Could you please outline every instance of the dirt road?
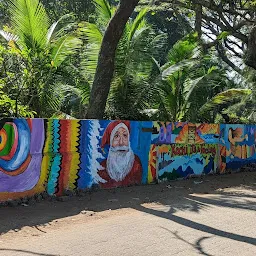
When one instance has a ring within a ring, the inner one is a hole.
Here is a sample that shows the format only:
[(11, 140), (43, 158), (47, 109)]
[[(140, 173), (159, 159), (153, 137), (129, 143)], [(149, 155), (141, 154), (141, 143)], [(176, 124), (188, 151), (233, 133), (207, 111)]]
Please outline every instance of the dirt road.
[(89, 255), (184, 255), (214, 255), (218, 256), (235, 255), (245, 255), (256, 256), (256, 173), (241, 173), (221, 176), (210, 176), (203, 179), (195, 179), (150, 186), (134, 187), (112, 190), (95, 192), (80, 198), (76, 197), (64, 202), (50, 202), (44, 201), (32, 206), (20, 206), (16, 208), (5, 207), (0, 209), (0, 255), (6, 256), (13, 255), (40, 255), (44, 256)]

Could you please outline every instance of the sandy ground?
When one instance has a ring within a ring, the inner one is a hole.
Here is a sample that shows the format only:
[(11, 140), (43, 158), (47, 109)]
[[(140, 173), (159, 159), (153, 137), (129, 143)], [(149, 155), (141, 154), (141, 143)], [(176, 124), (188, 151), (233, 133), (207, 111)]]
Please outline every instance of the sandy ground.
[(122, 188), (89, 193), (82, 197), (74, 197), (64, 202), (55, 202), (43, 201), (32, 206), (6, 207), (0, 208), (0, 255), (6, 256), (13, 255), (40, 255), (44, 256), (89, 255), (205, 255), (213, 256), (230, 255), (256, 255), (256, 173), (251, 172), (219, 176), (211, 176), (183, 181), (175, 181), (168, 184), (151, 185), (145, 186)]

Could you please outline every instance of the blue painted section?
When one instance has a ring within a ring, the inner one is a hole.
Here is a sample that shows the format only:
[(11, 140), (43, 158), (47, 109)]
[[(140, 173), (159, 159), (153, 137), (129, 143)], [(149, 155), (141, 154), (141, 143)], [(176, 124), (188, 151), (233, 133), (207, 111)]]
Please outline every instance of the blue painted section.
[(199, 175), (203, 173), (208, 173), (213, 170), (212, 167), (213, 159), (215, 158), (211, 158), (211, 160), (208, 165), (207, 163), (206, 165), (206, 159), (202, 155), (198, 153), (199, 154), (183, 156), (170, 157), (169, 155), (165, 155), (160, 161), (164, 160), (170, 162), (170, 164), (162, 169), (159, 168), (159, 176), (161, 176), (166, 172), (173, 172), (173, 170), (177, 170), (180, 175), (180, 177), (185, 177), (189, 174), (192, 174)]
[(53, 151), (54, 153), (58, 153), (59, 150), (60, 140), (59, 130), (60, 126), (59, 120), (53, 120), (53, 138), (54, 136), (53, 143)]
[(87, 136), (89, 129), (89, 121), (85, 120), (81, 120), (83, 121), (80, 121), (80, 138), (79, 142), (80, 162), (80, 169), (78, 173), (78, 188), (80, 189), (84, 189), (90, 187), (92, 180), (90, 173), (88, 171), (89, 154), (88, 153), (88, 140)]
[(54, 156), (53, 159), (51, 168), (48, 182), (47, 189), (48, 194), (51, 195), (55, 194), (56, 191), (54, 190), (56, 189), (59, 175), (61, 162), (61, 156), (62, 155), (58, 154)]
[(218, 154), (217, 149), (217, 145), (212, 145), (204, 144), (196, 145), (173, 144), (170, 146), (162, 146), (160, 154), (158, 160), (158, 176), (159, 180), (171, 180), (179, 178), (185, 178), (191, 175), (195, 175), (208, 174), (216, 171), (217, 167), (217, 158)]
[(55, 194), (58, 181), (59, 174), (60, 170), (61, 162), (61, 156), (62, 155), (58, 154), (60, 146), (60, 138), (59, 131), (60, 125), (59, 120), (53, 120), (52, 124), (53, 134), (52, 133), (53, 138), (52, 147), (53, 153), (50, 153), (52, 157), (50, 170), (48, 179), (47, 190), (48, 194), (52, 195)]
[[(204, 128), (204, 125), (209, 125), (207, 124), (198, 124), (198, 126), (196, 130), (197, 135), (202, 139), (203, 139), (205, 144), (218, 144), (219, 142), (219, 131), (215, 133), (211, 133), (209, 132), (206, 134), (202, 133), (201, 129), (200, 128), (200, 127)], [(216, 128), (216, 125), (215, 126)]]
[(151, 142), (150, 144), (151, 138), (151, 133), (147, 132), (143, 132), (143, 128), (149, 129), (152, 128), (152, 122), (137, 122), (133, 121), (135, 122), (131, 122), (131, 146), (134, 152), (139, 158), (141, 162), (143, 170), (142, 178), (142, 182), (143, 184), (147, 183), (148, 169), (148, 158)]
[(255, 143), (256, 141), (256, 126), (252, 125), (227, 124), (223, 124), (221, 127), (221, 135), (220, 144), (226, 148), (226, 156), (222, 157), (226, 164), (226, 169), (237, 170), (243, 166), (252, 163), (256, 163)]

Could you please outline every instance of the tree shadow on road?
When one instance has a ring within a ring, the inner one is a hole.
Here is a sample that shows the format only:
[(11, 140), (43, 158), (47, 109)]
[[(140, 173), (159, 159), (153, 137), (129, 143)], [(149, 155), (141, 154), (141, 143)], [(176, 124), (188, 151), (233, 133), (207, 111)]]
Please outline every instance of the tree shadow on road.
[[(23, 227), (28, 226), (36, 229), (40, 232), (45, 233), (41, 226), (49, 225), (59, 219), (80, 214), (83, 211), (92, 211), (96, 213), (112, 209), (132, 208), (142, 212), (166, 219), (187, 227), (205, 232), (209, 234), (251, 244), (256, 246), (256, 239), (224, 231), (174, 215), (177, 211), (188, 211), (197, 213), (201, 213), (212, 207), (221, 207), (234, 208), (248, 211), (256, 211), (256, 205), (255, 201), (256, 189), (255, 173), (241, 173), (222, 177), (218, 176), (206, 177), (202, 179), (203, 183), (199, 184), (194, 180), (176, 181), (169, 184), (162, 184), (123, 188), (97, 191), (88, 193), (83, 197), (72, 197), (68, 201), (60, 202), (56, 201), (52, 202), (47, 201), (43, 201), (37, 204), (26, 207), (22, 206), (16, 207), (4, 207), (0, 208), (0, 235), (10, 231), (19, 232)], [(169, 206), (170, 210), (166, 212), (148, 208), (144, 205), (152, 202), (164, 206)], [(244, 188), (240, 195), (234, 187)], [(229, 187), (233, 187), (235, 191), (229, 192), (224, 190)], [(84, 218), (91, 218), (85, 215)]]
[(198, 253), (207, 256), (213, 256), (212, 254), (206, 253), (204, 249), (203, 250), (202, 242), (207, 239), (209, 239), (213, 236), (204, 236), (198, 239), (197, 239), (195, 243), (192, 243), (181, 237), (183, 236), (179, 235), (179, 232), (177, 231), (174, 232), (164, 227), (159, 227), (162, 228), (164, 230), (165, 230), (173, 235), (173, 237), (189, 245), (195, 249)]
[(47, 254), (34, 252), (26, 250), (13, 249), (1, 248), (0, 249), (0, 254), (2, 250), (3, 254), (5, 252), (22, 253), (24, 255), (29, 255), (44, 256), (60, 256), (57, 254)]
[(136, 206), (136, 210), (153, 215), (157, 217), (164, 218), (184, 226), (197, 230), (210, 234), (221, 237), (226, 238), (228, 238), (236, 241), (243, 242), (253, 245), (256, 245), (256, 238), (235, 234), (217, 229), (191, 220), (175, 215), (173, 214), (178, 210), (172, 208), (167, 212), (159, 211), (154, 209), (148, 208), (142, 205)]

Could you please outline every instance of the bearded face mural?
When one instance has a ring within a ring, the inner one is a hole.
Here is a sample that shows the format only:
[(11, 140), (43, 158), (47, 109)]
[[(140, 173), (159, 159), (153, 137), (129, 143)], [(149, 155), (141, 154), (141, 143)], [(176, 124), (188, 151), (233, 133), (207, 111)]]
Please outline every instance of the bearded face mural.
[(102, 169), (98, 171), (99, 176), (104, 180), (101, 184), (101, 186), (106, 188), (116, 186), (126, 186), (132, 184), (140, 184), (142, 180), (142, 167), (141, 162), (138, 156), (134, 154), (130, 144), (130, 134), (131, 130), (129, 121), (114, 121), (108, 125), (106, 129), (102, 138), (101, 147), (104, 148), (109, 145), (109, 152), (107, 158), (101, 163)]

